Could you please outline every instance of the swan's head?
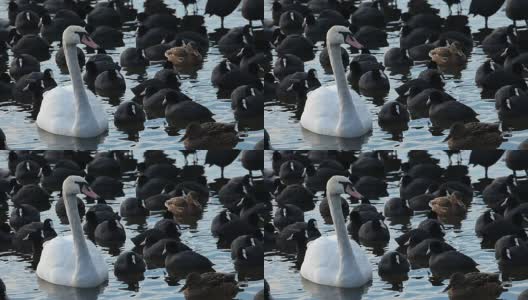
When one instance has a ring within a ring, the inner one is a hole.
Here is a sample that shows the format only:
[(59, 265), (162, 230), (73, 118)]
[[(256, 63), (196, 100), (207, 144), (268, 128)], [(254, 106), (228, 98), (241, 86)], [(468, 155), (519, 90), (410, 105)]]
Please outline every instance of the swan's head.
[(335, 45), (348, 44), (355, 48), (360, 49), (364, 46), (356, 40), (353, 36), (349, 28), (342, 26), (334, 26), (327, 32), (327, 44), (331, 45)]
[(64, 180), (63, 185), (63, 195), (71, 195), (84, 194), (89, 197), (95, 199), (99, 197), (96, 193), (91, 190), (87, 181), (83, 177), (77, 176), (69, 176)]
[(63, 45), (69, 45), (73, 46), (82, 43), (91, 48), (95, 49), (100, 48), (90, 37), (86, 29), (80, 26), (69, 26), (63, 33)]
[(347, 177), (343, 176), (332, 176), (327, 183), (326, 187), (328, 196), (333, 195), (338, 195), (347, 194), (357, 199), (363, 198), (363, 196), (354, 188), (353, 184)]

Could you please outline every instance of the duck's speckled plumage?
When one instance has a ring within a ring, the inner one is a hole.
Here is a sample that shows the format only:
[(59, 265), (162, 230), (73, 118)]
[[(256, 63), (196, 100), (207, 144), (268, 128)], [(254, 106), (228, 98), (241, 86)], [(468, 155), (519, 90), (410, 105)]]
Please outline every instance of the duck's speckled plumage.
[(449, 135), (444, 141), (447, 141), (450, 149), (464, 150), (465, 149), (477, 149), (481, 148), (494, 149), (498, 147), (503, 142), (502, 134), (498, 124), (485, 123), (479, 122), (473, 122), (464, 124), (460, 123), (456, 123), (452, 125)]
[(191, 149), (195, 150), (202, 149), (230, 149), (236, 146), (239, 140), (238, 133), (235, 128), (235, 124), (219, 123), (210, 122), (201, 124), (194, 122), (187, 126), (186, 132), (180, 141), (183, 141), (186, 149)]

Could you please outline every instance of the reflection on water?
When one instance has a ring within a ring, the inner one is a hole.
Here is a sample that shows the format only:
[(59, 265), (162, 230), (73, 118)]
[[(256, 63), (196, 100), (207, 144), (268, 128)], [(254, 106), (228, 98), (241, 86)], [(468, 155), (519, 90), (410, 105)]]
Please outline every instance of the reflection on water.
[(317, 284), (303, 278), (301, 278), (303, 288), (313, 296), (317, 299), (324, 299), (347, 300), (360, 300), (363, 296), (368, 290), (371, 285), (371, 282), (362, 287), (350, 289), (333, 287), (329, 286), (321, 285)]
[(92, 150), (97, 149), (100, 144), (104, 143), (105, 139), (108, 135), (108, 132), (93, 138), (80, 138), (53, 134), (39, 128), (37, 128), (39, 137), (42, 142), (46, 145), (44, 149), (51, 150), (61, 150), (65, 149), (78, 150)]
[(301, 128), (303, 137), (304, 140), (310, 143), (314, 148), (319, 149), (333, 149), (337, 150), (354, 149), (361, 149), (363, 145), (367, 144), (370, 136), (372, 135), (372, 132), (357, 138), (343, 138), (323, 135), (317, 134), (303, 128)]
[(39, 288), (47, 294), (48, 298), (52, 299), (61, 300), (96, 300), (103, 291), (108, 284), (107, 282), (97, 287), (93, 288), (76, 288), (53, 284), (39, 278), (38, 279), (38, 284)]

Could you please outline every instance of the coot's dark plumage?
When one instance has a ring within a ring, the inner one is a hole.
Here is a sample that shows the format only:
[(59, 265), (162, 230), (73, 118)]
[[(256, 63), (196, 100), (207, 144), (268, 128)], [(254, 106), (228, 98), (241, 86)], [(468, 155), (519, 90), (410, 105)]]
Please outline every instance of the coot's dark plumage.
[(488, 18), (496, 13), (500, 8), (504, 4), (505, 0), (472, 0), (470, 6), (469, 10), (469, 14), (478, 15), (485, 17), (485, 28), (488, 28)]
[(469, 162), (470, 164), (483, 166), (485, 169), (485, 178), (488, 178), (488, 168), (493, 165), (503, 156), (504, 150), (472, 150), (470, 155)]
[(389, 279), (405, 278), (410, 269), (410, 265), (405, 256), (395, 251), (391, 251), (384, 254), (379, 263), (378, 268), (378, 272), (380, 277)]
[(224, 28), (224, 18), (232, 13), (236, 8), (240, 4), (241, 0), (208, 0), (206, 6), (205, 10), (205, 14), (216, 15), (221, 17), (221, 28)]
[(429, 250), (431, 254), (429, 261), (429, 266), (433, 274), (442, 277), (448, 277), (457, 272), (467, 273), (472, 272), (479, 271), (476, 267), (478, 264), (471, 258), (456, 250), (446, 251), (443, 250), (441, 242), (435, 241), (429, 244)]
[(116, 261), (114, 265), (114, 273), (117, 278), (125, 282), (129, 282), (133, 283), (144, 279), (144, 273), (146, 269), (146, 265), (142, 257), (138, 254), (134, 252), (127, 251), (120, 254)]

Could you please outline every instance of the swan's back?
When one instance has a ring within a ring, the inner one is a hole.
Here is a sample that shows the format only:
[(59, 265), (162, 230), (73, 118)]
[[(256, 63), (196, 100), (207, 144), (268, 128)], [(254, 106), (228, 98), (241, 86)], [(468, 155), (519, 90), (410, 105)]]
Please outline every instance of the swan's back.
[(340, 111), (339, 102), (340, 102), (336, 85), (324, 86), (313, 91), (308, 94), (304, 110), (300, 122), (301, 126), (310, 131), (323, 135), (343, 137), (348, 138), (359, 137), (371, 131), (372, 127), (372, 119), (370, 113), (366, 104), (362, 101), (360, 97), (354, 90), (350, 89), (350, 92), (357, 114), (351, 114), (344, 112), (346, 122), (344, 128), (338, 128), (338, 123)]
[(91, 264), (94, 268), (80, 270), (76, 275), (75, 269), (76, 267), (74, 250), (73, 235), (62, 237), (57, 237), (45, 243), (43, 249), (40, 261), (36, 271), (37, 275), (42, 279), (54, 284), (82, 288), (95, 287), (108, 280), (108, 268), (104, 259), (100, 252), (91, 241), (86, 240), (87, 245), (90, 256), (83, 259), (91, 259)]
[(67, 86), (57, 87), (49, 91), (44, 94), (40, 110), (36, 122), (38, 127), (51, 133), (59, 135), (81, 137), (94, 137), (99, 135), (108, 129), (108, 121), (103, 107), (98, 101), (95, 95), (91, 91), (86, 90), (87, 97), (92, 111), (92, 116), (86, 115), (79, 116), (83, 119), (81, 132), (77, 132), (73, 127), (75, 120), (75, 98), (72, 84)]
[(355, 241), (351, 240), (350, 241), (358, 269), (356, 270), (345, 267), (345, 271), (340, 278), (337, 271), (340, 269), (340, 261), (338, 251), (337, 236), (333, 235), (328, 237), (321, 237), (309, 243), (300, 272), (303, 277), (318, 284), (346, 288), (354, 288), (363, 286), (372, 279), (372, 268), (368, 259), (364, 251)]

